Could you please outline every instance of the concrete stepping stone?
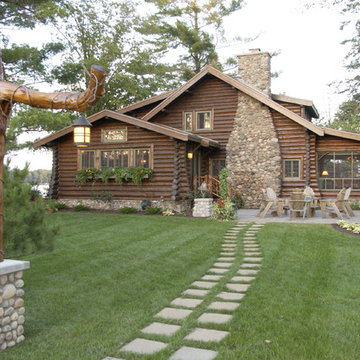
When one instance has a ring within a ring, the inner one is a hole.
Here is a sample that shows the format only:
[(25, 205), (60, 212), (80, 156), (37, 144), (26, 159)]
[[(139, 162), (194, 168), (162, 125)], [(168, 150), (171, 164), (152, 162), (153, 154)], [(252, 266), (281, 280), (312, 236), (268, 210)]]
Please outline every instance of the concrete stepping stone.
[(200, 279), (204, 280), (213, 281), (217, 281), (222, 280), (220, 279), (224, 276), (220, 275), (205, 275)]
[(222, 247), (225, 248), (234, 248), (238, 245), (234, 244), (222, 244)]
[(241, 293), (225, 292), (221, 292), (216, 296), (219, 298), (223, 300), (228, 300), (232, 301), (241, 300), (244, 296), (245, 298), (245, 294)]
[(261, 250), (262, 249), (247, 248), (245, 248), (244, 251), (253, 253), (256, 252), (260, 252)]
[(235, 252), (224, 252), (226, 253), (222, 252), (219, 254), (222, 256), (232, 256), (236, 254)]
[(168, 344), (162, 342), (144, 339), (140, 338), (137, 338), (132, 341), (120, 349), (120, 351), (133, 352), (131, 353), (142, 354), (153, 354), (167, 347)]
[(245, 251), (244, 256), (260, 256), (261, 254), (261, 252), (246, 252)]
[(167, 308), (165, 308), (155, 315), (155, 317), (159, 317), (165, 319), (178, 320), (182, 320), (184, 319), (191, 314), (192, 310), (180, 309), (165, 307)]
[(232, 319), (232, 315), (215, 313), (204, 313), (198, 318), (198, 322), (201, 323), (208, 323), (223, 324), (228, 322)]
[(235, 276), (231, 278), (231, 281), (236, 282), (250, 282), (254, 280), (255, 278), (256, 277), (244, 276)]
[(241, 292), (246, 292), (250, 286), (249, 284), (233, 284), (229, 283), (227, 284), (226, 285), (227, 289), (232, 291)]
[(172, 355), (169, 359), (170, 360), (211, 360), (215, 359), (218, 353), (218, 352), (211, 350), (202, 349), (184, 346), (183, 346)]
[(240, 305), (239, 303), (232, 302), (228, 302), (214, 301), (216, 302), (212, 302), (208, 307), (208, 309), (215, 310), (220, 310), (233, 311), (237, 309)]
[(190, 289), (188, 289), (183, 292), (184, 296), (185, 295), (195, 296), (202, 297), (207, 295), (209, 291), (209, 290)]
[(195, 328), (191, 333), (184, 338), (186, 340), (190, 340), (206, 342), (219, 342), (225, 338), (229, 333), (228, 331), (223, 331), (208, 329), (199, 328)]
[(259, 248), (259, 244), (258, 243), (256, 244), (245, 244), (243, 245), (245, 249), (246, 248)]
[(219, 274), (223, 274), (229, 271), (229, 269), (219, 268), (210, 268), (208, 271), (208, 272), (213, 273)]
[(180, 306), (190, 308), (194, 308), (196, 307), (204, 301), (199, 299), (181, 298), (175, 298), (171, 303), (171, 305), (178, 306)]
[(221, 261), (226, 261), (224, 262), (229, 261), (234, 261), (235, 259), (235, 257), (220, 257), (216, 260)]
[(171, 336), (182, 327), (178, 325), (173, 325), (156, 322), (153, 322), (153, 323), (141, 330), (141, 332), (145, 333), (146, 334), (153, 334), (158, 335)]
[(231, 263), (217, 262), (212, 266), (216, 267), (225, 268), (230, 268), (233, 264)]
[(244, 246), (245, 244), (248, 245), (257, 245), (259, 244), (255, 241), (244, 240), (243, 242)]
[(250, 270), (245, 269), (241, 269), (237, 271), (237, 274), (242, 275), (254, 275), (258, 273), (259, 272), (258, 270), (254, 270), (250, 269)]
[(260, 266), (261, 266), (261, 264), (251, 263), (244, 263), (239, 266), (242, 268), (256, 268)]
[(196, 281), (191, 284), (191, 285), (197, 287), (206, 289), (210, 289), (217, 285), (217, 283), (215, 282), (198, 281)]
[(264, 259), (261, 257), (244, 257), (243, 259), (244, 261), (253, 262), (260, 262)]
[(126, 360), (124, 359), (110, 357), (107, 357), (102, 359), (103, 360)]

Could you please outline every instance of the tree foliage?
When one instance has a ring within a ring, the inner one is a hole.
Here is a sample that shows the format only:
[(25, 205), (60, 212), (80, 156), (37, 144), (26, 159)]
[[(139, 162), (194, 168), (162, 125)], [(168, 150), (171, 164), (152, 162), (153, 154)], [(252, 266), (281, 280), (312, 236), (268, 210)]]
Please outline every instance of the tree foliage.
[(179, 1), (171, 0), (144, 0), (156, 7), (156, 13), (150, 16), (147, 21), (140, 30), (145, 34), (151, 35), (149, 42), (164, 51), (172, 48), (180, 50), (180, 54), (178, 62), (178, 66), (182, 73), (183, 78), (188, 79), (198, 72), (206, 65), (210, 64), (217, 67), (221, 67), (216, 50), (216, 41), (223, 36), (223, 18), (240, 9), (243, 4), (243, 0), (233, 0), (229, 1), (219, 0), (183, 0)]

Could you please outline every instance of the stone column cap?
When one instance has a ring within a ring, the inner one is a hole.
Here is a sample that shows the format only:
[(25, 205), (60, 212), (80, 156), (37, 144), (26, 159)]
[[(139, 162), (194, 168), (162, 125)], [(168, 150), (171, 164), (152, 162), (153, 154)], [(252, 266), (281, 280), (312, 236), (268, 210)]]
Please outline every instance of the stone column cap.
[(29, 269), (30, 267), (30, 262), (28, 261), (23, 261), (6, 259), (2, 262), (0, 262), (0, 275), (2, 275), (19, 271)]

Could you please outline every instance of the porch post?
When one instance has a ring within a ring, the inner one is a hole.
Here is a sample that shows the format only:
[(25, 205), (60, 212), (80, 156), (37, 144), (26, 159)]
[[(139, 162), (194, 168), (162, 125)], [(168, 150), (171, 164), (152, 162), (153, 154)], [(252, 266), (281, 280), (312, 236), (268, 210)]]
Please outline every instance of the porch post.
[(179, 193), (180, 179), (180, 145), (178, 141), (174, 139), (174, 163), (173, 178), (172, 185), (171, 200), (176, 201), (178, 197)]

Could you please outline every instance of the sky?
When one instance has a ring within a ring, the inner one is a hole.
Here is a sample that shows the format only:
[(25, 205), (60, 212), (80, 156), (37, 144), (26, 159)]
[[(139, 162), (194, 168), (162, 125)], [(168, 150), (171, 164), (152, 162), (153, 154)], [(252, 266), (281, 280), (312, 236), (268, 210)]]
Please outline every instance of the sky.
[[(263, 51), (280, 52), (272, 58), (272, 71), (280, 73), (279, 77), (272, 80), (272, 93), (312, 100), (320, 113), (320, 117), (329, 120), (334, 114), (341, 103), (346, 100), (346, 96), (336, 93), (336, 87), (329, 84), (343, 80), (349, 75), (344, 68), (344, 60), (349, 48), (340, 43), (351, 36), (350, 29), (340, 30), (341, 22), (346, 19), (341, 15), (339, 8), (314, 8), (306, 9), (304, 5), (307, 0), (247, 0), (246, 5), (239, 11), (224, 19), (225, 36), (229, 41), (229, 46), (219, 45), (218, 49), (221, 59), (248, 52), (248, 49), (259, 48)], [(52, 163), (52, 157), (51, 152), (41, 151), (22, 151), (11, 155), (11, 167), (23, 167), (28, 161), (30, 170), (41, 169), (51, 169)], [(20, 39), (34, 45), (38, 45), (50, 39), (43, 34), (51, 34), (42, 30), (17, 31), (10, 33), (11, 38)], [(230, 41), (237, 36), (244, 38), (257, 38), (252, 41), (245, 43)], [(34, 138), (45, 135), (35, 134)]]

